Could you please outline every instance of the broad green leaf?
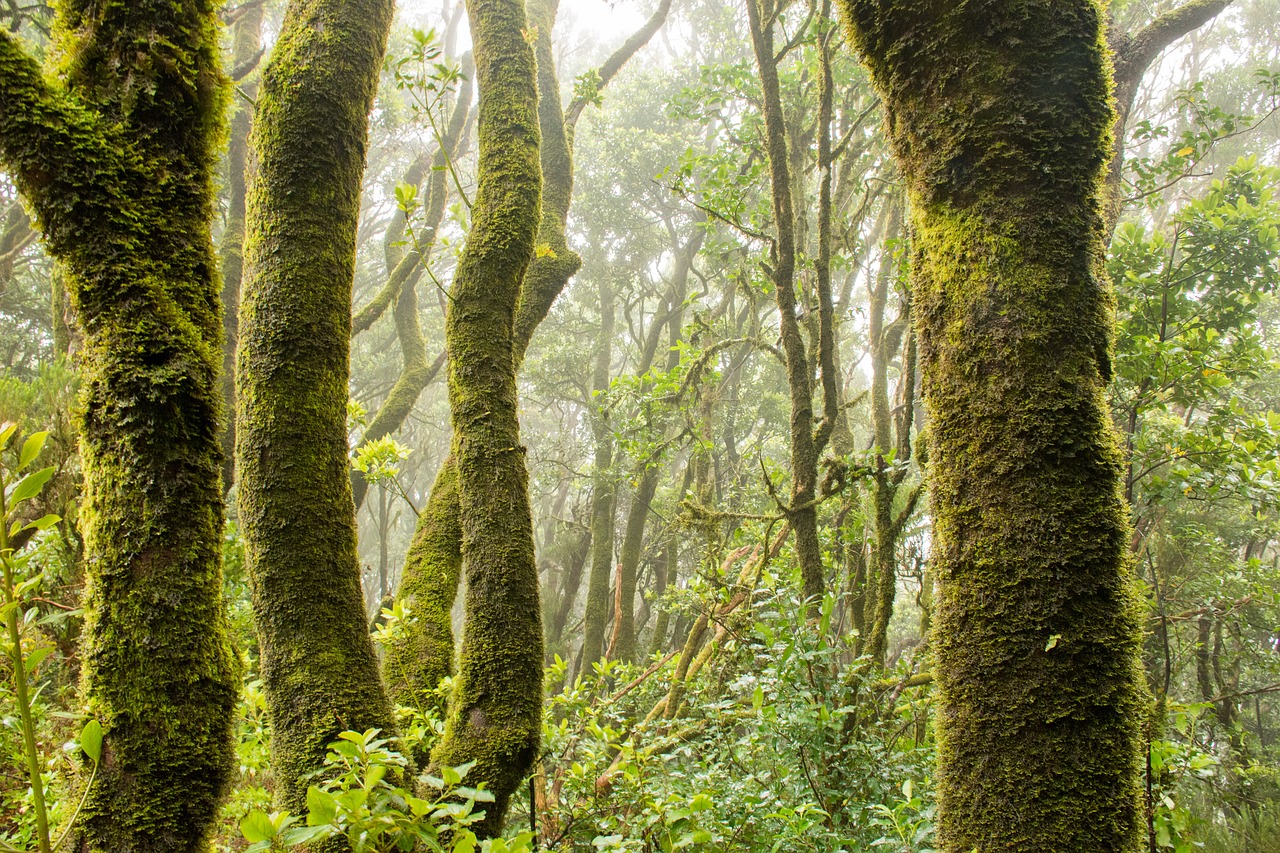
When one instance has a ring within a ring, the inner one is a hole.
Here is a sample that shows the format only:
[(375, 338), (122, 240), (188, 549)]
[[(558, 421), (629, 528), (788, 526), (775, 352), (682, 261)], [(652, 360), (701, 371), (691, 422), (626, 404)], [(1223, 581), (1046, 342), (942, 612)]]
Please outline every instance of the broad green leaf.
[(311, 786), (307, 793), (307, 803), (309, 811), (307, 821), (309, 826), (319, 826), (329, 824), (335, 819), (337, 812), (337, 804), (335, 796), (315, 786)]
[(27, 673), (33, 673), (39, 665), (53, 650), (53, 646), (45, 646), (36, 649), (27, 655), (25, 663)]
[(387, 767), (383, 765), (376, 765), (369, 768), (366, 774), (363, 786), (367, 789), (373, 789), (385, 776), (387, 771)]
[(264, 842), (268, 841), (276, 835), (276, 828), (270, 817), (260, 809), (254, 809), (241, 821), (240, 826), (243, 837), (251, 843)]
[(9, 508), (12, 508), (21, 502), (37, 495), (46, 483), (52, 476), (55, 470), (52, 466), (34, 472), (28, 475), (14, 485), (7, 495)]
[(96, 719), (92, 719), (85, 725), (80, 737), (80, 747), (91, 760), (96, 763), (101, 760), (101, 746), (103, 738), (103, 731), (100, 723)]
[(49, 529), (62, 520), (61, 517), (55, 514), (48, 514), (28, 524), (21, 529), (29, 529), (39, 531), (43, 531)]
[(46, 430), (32, 434), (24, 443), (20, 452), (19, 463), (16, 470), (21, 471), (32, 461), (39, 455), (49, 434)]

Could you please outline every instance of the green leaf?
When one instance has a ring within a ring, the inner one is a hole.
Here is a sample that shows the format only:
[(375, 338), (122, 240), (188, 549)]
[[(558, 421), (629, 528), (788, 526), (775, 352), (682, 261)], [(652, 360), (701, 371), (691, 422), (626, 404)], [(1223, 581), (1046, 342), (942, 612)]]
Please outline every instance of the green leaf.
[(309, 811), (307, 818), (307, 824), (311, 826), (319, 826), (332, 823), (336, 817), (338, 805), (335, 796), (315, 786), (311, 786), (308, 790), (306, 799)]
[(16, 431), (18, 427), (16, 423), (9, 422), (0, 426), (0, 449), (3, 449)]
[(20, 453), (19, 462), (16, 470), (20, 471), (38, 456), (49, 434), (46, 430), (32, 434), (24, 443)]
[(343, 793), (337, 796), (337, 801), (347, 812), (356, 812), (364, 805), (367, 799), (368, 793), (364, 788), (354, 788), (343, 792)]
[(276, 835), (276, 828), (270, 817), (260, 809), (254, 809), (241, 821), (240, 826), (243, 837), (248, 841), (252, 843), (268, 841)]
[(80, 737), (80, 747), (91, 760), (96, 763), (101, 760), (101, 748), (103, 737), (103, 732), (100, 722), (91, 718), (85, 726)]
[(290, 828), (283, 834), (282, 838), (284, 845), (289, 847), (307, 844), (328, 837), (334, 832), (330, 826), (314, 826)]
[(384, 765), (376, 765), (371, 767), (367, 770), (363, 786), (365, 789), (373, 789), (385, 776), (388, 768)]
[(32, 651), (26, 658), (25, 665), (27, 673), (33, 673), (39, 665), (53, 650), (53, 646), (45, 646)]
[(12, 508), (21, 502), (37, 495), (46, 483), (52, 476), (55, 470), (52, 466), (34, 472), (28, 475), (14, 485), (7, 496), (9, 507)]
[[(62, 520), (61, 517), (55, 514), (46, 514), (46, 515), (28, 524), (20, 529), (24, 531), (29, 530), (35, 532), (49, 529)], [(11, 533), (11, 537), (15, 534)]]

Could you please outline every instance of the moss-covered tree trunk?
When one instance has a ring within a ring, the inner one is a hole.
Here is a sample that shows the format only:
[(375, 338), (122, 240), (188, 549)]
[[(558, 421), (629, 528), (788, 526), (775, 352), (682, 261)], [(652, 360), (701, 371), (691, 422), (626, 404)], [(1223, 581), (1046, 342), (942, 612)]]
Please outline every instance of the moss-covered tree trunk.
[[(244, 96), (232, 99), (226, 166), (227, 213), (219, 251), (222, 286), (223, 321), (225, 338), (223, 349), (223, 392), (224, 408), (228, 412), (223, 437), (223, 491), (230, 490), (234, 482), (235, 408), (235, 354), (238, 336), (240, 289), (243, 276), (243, 251), (244, 247), (249, 138), (254, 107), (245, 100), (257, 97), (258, 85), (255, 77), (239, 86)], [(243, 66), (256, 65), (262, 54), (263, 5), (257, 2), (246, 7), (236, 20), (232, 32), (232, 72)]]
[[(811, 361), (797, 315), (796, 293), (797, 245), (792, 180), (773, 31), (780, 9), (774, 0), (747, 0), (748, 22), (762, 88), (766, 151), (770, 170), (771, 198), (775, 233), (767, 273), (772, 280), (778, 309), (790, 400), (791, 497), (785, 512), (796, 537), (796, 552), (809, 616), (816, 619), (826, 586), (817, 519), (819, 459), (826, 439), (815, 434)], [(823, 319), (824, 328), (830, 330), (830, 291), (828, 286)], [(825, 383), (834, 383), (827, 363)], [(834, 411), (828, 408), (824, 420), (834, 417)], [(829, 435), (829, 425), (821, 430)]]
[(582, 668), (585, 672), (604, 655), (607, 626), (613, 607), (614, 596), (611, 592), (614, 572), (616, 489), (613, 466), (613, 433), (609, 421), (607, 394), (609, 389), (615, 317), (615, 304), (612, 283), (605, 278), (601, 280), (599, 307), (600, 319), (589, 405), (591, 427), (594, 441), (592, 489), (591, 530), (591, 559), (584, 613), (584, 628), (582, 652)]
[(272, 724), (272, 767), (281, 803), (296, 813), (305, 811), (306, 774), (320, 766), (328, 743), (343, 729), (390, 728), (391, 719), (364, 617), (347, 455), (346, 413), (352, 277), (367, 122), (392, 14), (390, 0), (294, 0), (288, 7), (282, 31), (262, 79), (252, 137), (254, 162), (249, 185), (244, 281), (237, 374), (239, 507), (261, 650), (261, 669)]
[(85, 534), (87, 590), (81, 682), (88, 713), (104, 723), (103, 761), (80, 818), (79, 848), (96, 851), (202, 850), (206, 845), (233, 759), (229, 732), (238, 679), (221, 605), (220, 363), (222, 332), (216, 265), (210, 234), (213, 203), (212, 175), (224, 101), (214, 4), (196, 1), (63, 3), (58, 26), (64, 62), (60, 81), (50, 80), (10, 34), (0, 34), (0, 157), (29, 202), (52, 255), (59, 261), (79, 325), (84, 392), (79, 420), (86, 481), (80, 520)]
[(462, 567), (467, 586), (457, 679), (444, 734), (432, 756), (435, 764), (452, 765), (475, 761), (470, 780), (485, 783), (496, 798), (478, 831), (484, 836), (498, 832), (510, 796), (533, 765), (540, 737), (542, 694), (542, 625), (524, 449), (520, 443), (516, 384), (515, 315), (523, 278), (533, 255), (540, 210), (541, 180), (535, 65), (522, 0), (468, 0), (479, 97), (478, 120), (479, 150), (478, 183), (471, 230), (454, 279), (446, 320), (453, 455), (456, 460)]
[(954, 3), (937, 0), (842, 0), (841, 8), (884, 101), (885, 120), (910, 196), (915, 238), (913, 300), (929, 418), (931, 490), (939, 587), (934, 645), (939, 699), (939, 831), (945, 851), (1129, 851), (1137, 839), (1140, 692), (1137, 625), (1125, 552), (1127, 523), (1120, 491), (1121, 458), (1102, 396), (1110, 371), (1112, 297), (1101, 273), (1100, 188), (1113, 118), (1101, 5), (1095, 0), (1016, 0)]

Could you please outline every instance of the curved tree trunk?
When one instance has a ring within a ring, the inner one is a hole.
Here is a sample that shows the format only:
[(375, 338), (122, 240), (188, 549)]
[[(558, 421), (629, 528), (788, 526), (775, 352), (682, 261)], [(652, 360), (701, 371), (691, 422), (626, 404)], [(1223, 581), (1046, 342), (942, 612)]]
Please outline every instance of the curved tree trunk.
[(540, 739), (542, 692), (542, 627), (524, 451), (520, 443), (516, 384), (515, 315), (522, 281), (533, 255), (540, 208), (541, 178), (534, 55), (525, 37), (526, 19), (521, 0), (468, 0), (480, 102), (478, 187), (471, 230), (456, 274), (446, 319), (453, 456), (456, 460), (462, 565), (467, 587), (457, 679), (443, 736), (432, 757), (441, 766), (475, 761), (472, 779), (485, 784), (496, 798), (476, 832), (486, 837), (499, 831), (509, 798), (532, 766)]
[[(62, 4), (65, 83), (51, 83), (12, 35), (0, 32), (0, 158), (31, 206), (51, 253), (61, 267), (81, 333), (82, 407), (79, 417), (86, 482), (80, 519), (85, 533), (86, 621), (83, 632), (82, 683), (88, 713), (101, 721), (106, 732), (101, 765), (78, 822), (82, 851), (201, 851), (206, 845), (234, 757), (229, 733), (239, 676), (226, 636), (221, 584), (221, 320), (210, 226), (213, 207), (212, 176), (224, 102), (214, 5), (196, 0), (141, 3)], [(140, 39), (151, 45), (145, 55), (134, 47)]]
[(1129, 851), (1137, 842), (1141, 698), (1138, 625), (1125, 553), (1128, 527), (1120, 487), (1121, 457), (1102, 394), (1110, 373), (1111, 295), (1101, 272), (1100, 180), (1110, 154), (1111, 104), (1101, 4), (1092, 0), (1010, 0), (1000, 3), (843, 0), (840, 4), (884, 102), (886, 122), (910, 195), (915, 236), (914, 303), (931, 436), (930, 471), (939, 588), (934, 641), (939, 686), (939, 831), (945, 851)]
[[(543, 196), (537, 244), (551, 250), (537, 254), (524, 276), (515, 316), (513, 350), (518, 369), (536, 329), (581, 264), (580, 257), (569, 249), (564, 234), (572, 194), (573, 168), (569, 131), (584, 105), (572, 105), (568, 120), (562, 110), (550, 39), (558, 4), (555, 0), (535, 0), (529, 11), (529, 20), (535, 26), (539, 92), (538, 115), (541, 138), (540, 155), (543, 183)], [(452, 669), (452, 640), (447, 648), (435, 638), (453, 637), (448, 615), (458, 588), (459, 564), (419, 559), (413, 555), (452, 554), (461, 550), (447, 540), (453, 535), (449, 526), (440, 524), (449, 494), (435, 495), (435, 486), (415, 531), (414, 543), (423, 542), (422, 548), (412, 546), (403, 571), (399, 596), (412, 604), (417, 600), (420, 617), (410, 630), (401, 650), (388, 659), (391, 665), (404, 661), (405, 689), (417, 695), (434, 690), (440, 673)], [(670, 4), (664, 1), (651, 19), (604, 64), (613, 73), (647, 41), (667, 14)], [(445, 659), (432, 661), (430, 656), (447, 652)], [(421, 601), (424, 595), (435, 596), (430, 604)], [(452, 455), (444, 465), (455, 465)]]
[(308, 773), (322, 766), (327, 744), (345, 729), (391, 728), (392, 721), (365, 621), (347, 457), (346, 410), (354, 253), (367, 124), (392, 13), (390, 0), (293, 0), (262, 82), (252, 136), (256, 162), (250, 181), (238, 368), (238, 436), (239, 507), (261, 651), (261, 667), (272, 727), (272, 767), (280, 803), (295, 813), (304, 812)]

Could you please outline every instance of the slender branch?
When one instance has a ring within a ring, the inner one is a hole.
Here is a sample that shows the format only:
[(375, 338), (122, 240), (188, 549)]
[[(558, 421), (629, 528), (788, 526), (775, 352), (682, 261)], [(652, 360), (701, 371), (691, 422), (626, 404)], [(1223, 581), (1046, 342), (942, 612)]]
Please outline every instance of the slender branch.
[[(667, 19), (673, 0), (662, 0), (652, 16), (606, 60), (597, 72), (599, 79), (597, 91), (604, 88), (621, 69), (652, 37)], [(576, 123), (589, 101), (586, 97), (581, 95), (573, 99), (565, 111), (564, 124), (571, 130), (576, 127)]]

